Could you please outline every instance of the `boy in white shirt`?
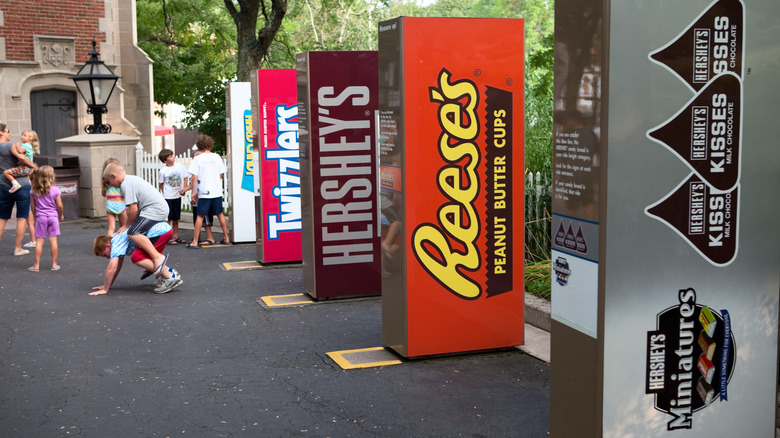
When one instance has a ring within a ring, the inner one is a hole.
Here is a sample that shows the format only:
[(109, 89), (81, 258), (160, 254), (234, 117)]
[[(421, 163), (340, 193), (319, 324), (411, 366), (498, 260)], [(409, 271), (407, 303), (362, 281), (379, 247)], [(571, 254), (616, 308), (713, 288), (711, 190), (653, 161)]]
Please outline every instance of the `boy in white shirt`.
[(165, 167), (160, 170), (158, 177), (159, 187), (169, 207), (168, 222), (172, 226), (173, 237), (169, 243), (173, 245), (186, 242), (179, 235), (179, 222), (181, 215), (181, 199), (184, 182), (188, 176), (186, 168), (180, 163), (176, 162), (173, 151), (169, 149), (164, 149), (157, 155), (161, 162), (165, 163)]
[(197, 217), (194, 226), (194, 236), (192, 241), (188, 246), (194, 248), (198, 246), (201, 226), (206, 215), (213, 215), (217, 216), (224, 235), (223, 239), (220, 243), (229, 244), (227, 224), (222, 209), (222, 179), (226, 168), (220, 156), (211, 152), (214, 143), (212, 138), (207, 135), (199, 135), (196, 142), (197, 148), (203, 152), (193, 159), (188, 169), (194, 185), (197, 181), (198, 192), (192, 194), (192, 198), (197, 201)]

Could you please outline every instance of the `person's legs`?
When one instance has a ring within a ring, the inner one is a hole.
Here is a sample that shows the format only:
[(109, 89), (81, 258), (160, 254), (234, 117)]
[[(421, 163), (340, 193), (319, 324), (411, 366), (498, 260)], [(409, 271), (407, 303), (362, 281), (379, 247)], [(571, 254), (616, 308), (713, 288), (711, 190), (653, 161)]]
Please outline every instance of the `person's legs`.
[[(157, 286), (153, 291), (159, 294), (166, 293), (179, 286), (183, 283), (181, 276), (175, 269), (163, 266), (161, 276), (158, 280)], [(156, 269), (154, 263), (150, 261), (148, 255), (137, 247), (131, 256), (132, 262), (148, 272)], [(172, 230), (154, 239), (154, 246), (160, 252), (164, 251), (165, 245), (172, 239)]]
[(107, 218), (108, 226), (107, 235), (109, 236), (113, 236), (115, 229), (115, 225), (117, 217), (114, 213), (108, 212), (107, 213)]
[(36, 239), (36, 246), (34, 250), (34, 262), (33, 266), (31, 266), (30, 270), (38, 270), (40, 267), (40, 261), (44, 244), (44, 239), (45, 238), (41, 237)]
[[(58, 243), (57, 236), (50, 236), (49, 239), (51, 255), (52, 255), (52, 270), (58, 270), (59, 266), (57, 262), (58, 256)], [(37, 252), (37, 246), (36, 249)]]
[(156, 267), (154, 271), (156, 273), (165, 260), (165, 256), (158, 252), (150, 240), (145, 234), (149, 229), (158, 222), (142, 217), (138, 217), (135, 221), (128, 229), (128, 238), (134, 243), (143, 251), (150, 256)]
[(203, 228), (205, 231), (206, 236), (206, 240), (213, 243), (216, 242), (215, 240), (212, 232), (213, 218), (211, 215), (205, 215), (204, 218), (203, 224)]
[[(32, 215), (28, 215), (28, 226), (30, 237), (30, 242), (31, 244), (35, 244), (36, 243), (35, 224), (34, 216)], [(33, 245), (27, 245), (28, 247)]]
[[(161, 267), (165, 260), (165, 256), (156, 251), (153, 245), (147, 236), (143, 234), (137, 234), (129, 237), (133, 243), (134, 243), (145, 252), (150, 255), (157, 268)], [(155, 273), (159, 270), (155, 269), (154, 271)]]
[[(14, 249), (15, 253), (22, 251), (27, 251), (22, 246), (25, 235), (27, 231), (27, 218), (21, 218), (17, 217), (17, 222), (15, 240), (15, 247)], [(29, 251), (25, 253), (26, 255)]]
[(10, 196), (13, 196), (16, 204), (17, 217), (15, 253), (27, 253), (22, 247), (24, 236), (27, 230), (27, 219), (29, 215), (30, 207), (30, 197), (29, 186), (25, 186), (24, 190), (19, 190)]
[(9, 193), (13, 193), (17, 191), (21, 186), (20, 185), (16, 180), (13, 175), (13, 168), (9, 169), (6, 169), (3, 173), (5, 177), (8, 181), (12, 183), (12, 186), (10, 190), (9, 188)]
[(177, 243), (180, 238), (179, 233), (179, 222), (181, 215), (181, 198), (176, 198), (178, 199), (167, 200), (169, 208), (169, 224), (171, 225), (173, 233), (173, 240)]
[(34, 252), (34, 264), (28, 269), (33, 270), (38, 270), (40, 267), (40, 262), (45, 239), (45, 236), (51, 236), (48, 233), (48, 223), (49, 218), (45, 217), (40, 217), (36, 224), (36, 236), (38, 236), (36, 239), (36, 244), (33, 250)]
[(220, 223), (221, 228), (223, 232), (224, 237), (223, 238), (222, 243), (226, 244), (229, 243), (228, 227), (227, 226), (226, 220), (224, 215), (221, 211), (218, 216), (218, 219)]
[(0, 240), (1, 242), (7, 222), (11, 217), (12, 212), (14, 204), (13, 195), (9, 194), (6, 190), (0, 188)]
[(8, 194), (6, 190), (0, 189), (0, 240), (1, 242), (7, 222), (10, 218), (12, 213), (14, 203), (12, 195)]
[(127, 214), (126, 210), (124, 210), (119, 214), (118, 215), (118, 219), (120, 228), (124, 228), (127, 224)]
[[(131, 255), (131, 262), (147, 271), (155, 272), (159, 265), (152, 261), (152, 260), (147, 252), (138, 247), (133, 252)], [(161, 253), (163, 252), (167, 244), (172, 239), (172, 231), (169, 231), (157, 237), (150, 240), (156, 252)], [(171, 273), (168, 269), (162, 269), (161, 275), (165, 278), (170, 277)]]
[(189, 246), (192, 247), (198, 246), (199, 242), (200, 230), (204, 219), (203, 215), (198, 214), (195, 221), (194, 228), (194, 234), (193, 239)]
[[(155, 268), (151, 259), (145, 258), (147, 259), (142, 259), (137, 262), (133, 263), (140, 267), (146, 271), (152, 272)], [(165, 273), (163, 273), (164, 277)]]
[(58, 241), (57, 236), (60, 235), (60, 229), (59, 222), (58, 218), (54, 217), (49, 219), (48, 223), (47, 234), (49, 237), (51, 256), (52, 254), (52, 270), (59, 270), (60, 268), (57, 262), (58, 260)]
[(229, 238), (227, 225), (222, 209), (222, 198), (220, 197), (218, 198), (212, 198), (208, 200), (208, 214), (216, 215), (223, 233), (223, 238), (222, 243), (229, 243)]

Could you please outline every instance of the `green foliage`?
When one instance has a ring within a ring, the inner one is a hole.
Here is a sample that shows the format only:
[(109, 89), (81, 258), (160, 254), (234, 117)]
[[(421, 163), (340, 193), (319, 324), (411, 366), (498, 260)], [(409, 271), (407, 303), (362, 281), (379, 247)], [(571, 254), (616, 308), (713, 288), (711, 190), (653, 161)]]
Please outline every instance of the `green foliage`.
[(525, 125), (526, 167), (529, 171), (536, 172), (551, 176), (552, 157), (553, 107), (553, 35), (548, 35), (540, 49), (530, 55), (527, 62), (526, 73)]
[(211, 136), (214, 140), (214, 145), (213, 152), (224, 154), (226, 151), (226, 112), (225, 89), (228, 81), (215, 81), (200, 87), (201, 98), (192, 101), (186, 110), (184, 121), (187, 126), (196, 127), (199, 133)]
[(549, 260), (535, 263), (525, 263), (524, 272), (525, 288), (527, 292), (539, 297), (549, 299), (551, 295), (551, 262)]
[(215, 3), (205, 0), (137, 0), (138, 44), (154, 61), (154, 100), (159, 104), (175, 103), (185, 107), (185, 127), (213, 136), (215, 143), (214, 151), (225, 151), (225, 100), (224, 83), (235, 77), (236, 67), (235, 49), (236, 45), (235, 26), (221, 3)]
[(277, 35), (266, 57), (264, 67), (269, 68), (295, 68), (295, 54), (310, 51), (341, 51), (378, 50), (378, 22), (399, 16), (418, 16), (425, 15), (425, 10), (414, 1), (352, 0), (304, 0), (299, 2), (291, 3), (281, 29)]

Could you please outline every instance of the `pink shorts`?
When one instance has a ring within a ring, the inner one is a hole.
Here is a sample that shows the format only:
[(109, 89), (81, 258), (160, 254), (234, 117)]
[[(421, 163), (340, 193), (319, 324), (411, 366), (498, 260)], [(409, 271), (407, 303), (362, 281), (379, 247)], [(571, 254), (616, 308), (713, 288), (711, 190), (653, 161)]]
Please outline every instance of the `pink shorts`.
[(36, 238), (54, 237), (60, 235), (60, 230), (59, 221), (57, 217), (49, 216), (40, 216), (35, 218), (35, 234)]

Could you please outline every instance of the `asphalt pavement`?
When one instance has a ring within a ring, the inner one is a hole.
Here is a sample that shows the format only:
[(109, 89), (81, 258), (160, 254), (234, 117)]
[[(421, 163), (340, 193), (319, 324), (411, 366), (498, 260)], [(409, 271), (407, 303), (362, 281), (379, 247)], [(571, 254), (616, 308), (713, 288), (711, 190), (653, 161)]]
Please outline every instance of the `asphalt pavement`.
[(549, 365), (518, 349), (404, 361), (398, 365), (344, 371), (325, 354), (334, 351), (381, 346), (381, 298), (336, 300), (295, 307), (269, 308), (258, 303), (260, 296), (302, 293), (302, 267), (297, 264), (242, 270), (225, 270), (223, 263), (255, 260), (254, 244), (221, 245), (195, 250), (181, 245), (169, 246), (170, 264), (181, 273), (185, 284), (165, 295), (153, 294), (153, 278), (139, 281), (141, 270), (127, 261), (109, 295), (89, 296), (92, 287), (102, 284), (107, 259), (93, 256), (92, 239), (106, 230), (105, 220), (82, 219), (63, 223), (59, 242), (61, 271), (49, 271), (51, 259), (47, 242), (38, 273), (27, 272), (34, 256), (13, 256), (13, 228), (6, 229), (0, 245), (0, 437), (291, 437), (547, 437), (549, 428)]

